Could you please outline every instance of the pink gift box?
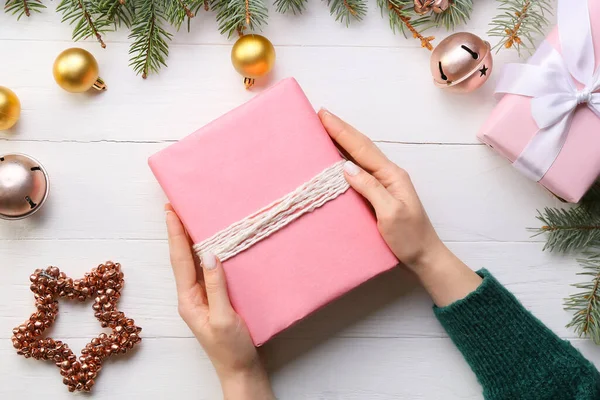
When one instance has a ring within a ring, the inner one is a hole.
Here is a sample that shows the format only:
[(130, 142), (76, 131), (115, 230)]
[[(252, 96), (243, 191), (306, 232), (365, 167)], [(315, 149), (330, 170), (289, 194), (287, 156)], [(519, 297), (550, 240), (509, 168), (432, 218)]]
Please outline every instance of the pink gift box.
[[(195, 243), (203, 240), (285, 195), (342, 158), (324, 129), (318, 117), (296, 81), (289, 77), (245, 104), (219, 118), (198, 131), (152, 156), (149, 160), (150, 167)], [(231, 300), (235, 309), (246, 321), (255, 344), (259, 345), (326, 304), (366, 281), (395, 266), (398, 262), (379, 234), (374, 216), (362, 197), (351, 189), (344, 194), (303, 217), (224, 263)]]
[[(579, 201), (593, 184), (600, 174), (600, 119), (588, 107), (581, 105), (576, 111), (569, 133), (568, 138), (559, 156), (540, 182), (545, 187), (557, 196), (565, 201), (575, 203)], [(496, 150), (501, 155), (514, 162), (534, 135), (539, 129), (531, 114), (531, 98), (507, 93), (499, 102), (477, 135), (480, 140)], [(595, 52), (596, 68), (600, 67), (600, 1), (591, 0), (589, 4), (590, 19)], [(556, 27), (546, 39), (560, 52), (560, 45), (558, 31)]]

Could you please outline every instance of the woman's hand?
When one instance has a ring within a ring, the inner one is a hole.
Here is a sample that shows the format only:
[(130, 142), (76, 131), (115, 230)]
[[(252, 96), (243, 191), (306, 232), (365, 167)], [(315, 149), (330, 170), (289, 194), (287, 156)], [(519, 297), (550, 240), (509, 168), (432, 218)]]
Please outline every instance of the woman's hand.
[(202, 346), (213, 363), (221, 382), (225, 399), (269, 400), (274, 398), (268, 377), (260, 360), (245, 323), (232, 307), (229, 300), (224, 272), (220, 261), (213, 255), (205, 255), (202, 260), (203, 269), (197, 268), (186, 231), (171, 206), (165, 206), (171, 261), (177, 287), (179, 312)]
[(439, 306), (445, 305), (464, 297), (478, 287), (482, 279), (472, 271), (450, 252), (437, 235), (424, 209), (407, 172), (389, 160), (370, 139), (327, 110), (320, 110), (319, 115), (324, 126), (331, 137), (358, 166), (349, 160), (345, 165), (346, 178), (350, 185), (371, 203), (376, 213), (379, 231), (397, 258), (414, 272)]

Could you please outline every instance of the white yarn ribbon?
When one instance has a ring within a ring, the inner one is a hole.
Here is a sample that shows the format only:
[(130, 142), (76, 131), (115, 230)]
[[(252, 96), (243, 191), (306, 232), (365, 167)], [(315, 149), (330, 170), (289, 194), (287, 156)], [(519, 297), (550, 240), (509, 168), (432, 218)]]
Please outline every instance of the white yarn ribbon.
[[(538, 126), (538, 131), (515, 161), (513, 165), (527, 176), (536, 181), (541, 180), (555, 162), (567, 139), (574, 114), (579, 104), (586, 104), (600, 119), (600, 93), (593, 93), (600, 88), (600, 69), (594, 73), (595, 58), (588, 5), (588, 0), (559, 0), (557, 12), (559, 33), (562, 55), (548, 42), (544, 41), (537, 51), (527, 64), (510, 64), (506, 66), (496, 89), (497, 94), (514, 94), (531, 97), (531, 113)], [(586, 85), (580, 91), (576, 85), (576, 81)]]
[(286, 226), (303, 215), (313, 211), (339, 196), (348, 190), (349, 185), (345, 179), (343, 171), (344, 160), (342, 160), (327, 168), (310, 180), (293, 191), (247, 217), (233, 224), (205, 240), (193, 246), (194, 250), (199, 257), (206, 252), (210, 252), (218, 256), (221, 262), (231, 258)]

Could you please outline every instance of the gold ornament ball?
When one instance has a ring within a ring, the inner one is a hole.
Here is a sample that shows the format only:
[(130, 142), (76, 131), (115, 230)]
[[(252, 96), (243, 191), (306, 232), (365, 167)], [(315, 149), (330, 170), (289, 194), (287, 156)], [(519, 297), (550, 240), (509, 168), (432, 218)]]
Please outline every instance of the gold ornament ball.
[(480, 87), (487, 81), (493, 70), (493, 61), (490, 44), (473, 34), (466, 32), (461, 32), (450, 35), (440, 42), (432, 52), (430, 63), (431, 72), (435, 85), (450, 91), (461, 93), (468, 93)]
[(20, 115), (21, 107), (20, 102), (16, 94), (11, 90), (5, 87), (0, 86), (0, 130), (6, 130), (11, 128), (18, 120)]
[(53, 71), (54, 79), (60, 87), (69, 92), (76, 93), (84, 92), (93, 87), (98, 90), (105, 90), (106, 86), (99, 76), (99, 69), (97, 61), (92, 54), (85, 50), (80, 48), (70, 48), (60, 53), (54, 62)]
[(245, 78), (246, 88), (250, 87), (254, 83), (254, 79), (262, 77), (269, 73), (274, 65), (276, 56), (274, 47), (270, 41), (263, 36), (255, 34), (247, 34), (239, 38), (233, 46), (231, 54), (231, 60), (233, 65), (237, 72), (241, 74)]

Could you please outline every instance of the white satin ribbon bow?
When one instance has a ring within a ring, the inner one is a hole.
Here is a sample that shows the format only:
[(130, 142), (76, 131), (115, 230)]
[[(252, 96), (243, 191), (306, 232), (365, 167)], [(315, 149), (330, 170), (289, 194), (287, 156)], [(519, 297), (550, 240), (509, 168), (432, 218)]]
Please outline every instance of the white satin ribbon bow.
[[(531, 113), (538, 126), (539, 130), (515, 161), (513, 165), (527, 176), (536, 181), (541, 180), (551, 167), (560, 153), (567, 139), (574, 114), (579, 104), (586, 104), (600, 119), (600, 93), (593, 93), (600, 89), (600, 69), (594, 73), (595, 58), (591, 32), (590, 18), (587, 0), (559, 0), (557, 13), (559, 33), (562, 55), (548, 42), (545, 40), (527, 64), (508, 64), (505, 68), (496, 89), (496, 93), (503, 94), (507, 93), (531, 97)], [(576, 81), (584, 85), (584, 89), (578, 89)]]

